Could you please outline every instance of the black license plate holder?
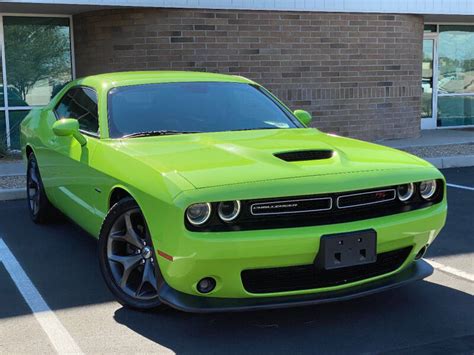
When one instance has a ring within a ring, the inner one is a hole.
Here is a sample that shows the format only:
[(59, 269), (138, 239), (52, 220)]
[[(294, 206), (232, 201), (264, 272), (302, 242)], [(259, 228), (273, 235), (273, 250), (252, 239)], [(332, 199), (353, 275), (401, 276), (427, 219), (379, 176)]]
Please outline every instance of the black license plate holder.
[(329, 235), (325, 235), (321, 237), (319, 253), (316, 258), (315, 263), (317, 268), (328, 270), (373, 263), (376, 261), (377, 256), (376, 251), (377, 235), (375, 230), (370, 229), (361, 231)]

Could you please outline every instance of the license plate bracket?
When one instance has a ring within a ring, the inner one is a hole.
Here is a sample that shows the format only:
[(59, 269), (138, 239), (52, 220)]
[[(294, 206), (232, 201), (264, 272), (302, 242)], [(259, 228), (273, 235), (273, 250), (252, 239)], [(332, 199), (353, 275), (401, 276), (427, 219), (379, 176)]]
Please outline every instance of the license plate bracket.
[(320, 247), (319, 252), (315, 260), (316, 268), (328, 270), (367, 264), (375, 262), (377, 257), (376, 251), (377, 235), (375, 230), (370, 229), (361, 231), (337, 234), (327, 235), (322, 236), (320, 242)]

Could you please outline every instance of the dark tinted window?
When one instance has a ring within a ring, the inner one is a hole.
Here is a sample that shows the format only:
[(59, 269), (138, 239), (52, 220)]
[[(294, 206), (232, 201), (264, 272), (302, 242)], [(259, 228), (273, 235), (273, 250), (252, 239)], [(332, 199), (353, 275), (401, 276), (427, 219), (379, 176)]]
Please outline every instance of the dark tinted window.
[(98, 117), (97, 96), (94, 90), (87, 88), (80, 88), (74, 88), (69, 90), (60, 101), (55, 110), (58, 118), (73, 118), (77, 119), (81, 130), (92, 133), (98, 133)]
[(260, 88), (248, 84), (230, 83), (202, 82), (198, 83), (172, 83), (131, 86), (115, 88), (109, 94), (109, 135), (114, 138), (139, 132), (145, 132), (161, 130), (211, 132), (248, 129), (283, 128), (293, 128), (301, 126), (290, 112)]

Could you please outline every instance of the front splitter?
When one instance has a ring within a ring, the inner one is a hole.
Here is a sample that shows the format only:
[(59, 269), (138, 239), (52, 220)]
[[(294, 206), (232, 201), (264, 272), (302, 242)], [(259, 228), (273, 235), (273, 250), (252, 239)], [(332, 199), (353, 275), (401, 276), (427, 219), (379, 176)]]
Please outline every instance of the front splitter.
[(164, 283), (160, 289), (159, 296), (162, 302), (176, 309), (187, 312), (198, 313), (235, 312), (282, 308), (297, 307), (343, 301), (365, 296), (384, 291), (405, 285), (414, 281), (423, 279), (429, 276), (433, 273), (433, 267), (424, 260), (418, 260), (403, 270), (393, 275), (365, 284), (332, 291), (290, 296), (263, 297), (245, 298), (221, 298), (189, 295), (173, 289), (168, 284)]

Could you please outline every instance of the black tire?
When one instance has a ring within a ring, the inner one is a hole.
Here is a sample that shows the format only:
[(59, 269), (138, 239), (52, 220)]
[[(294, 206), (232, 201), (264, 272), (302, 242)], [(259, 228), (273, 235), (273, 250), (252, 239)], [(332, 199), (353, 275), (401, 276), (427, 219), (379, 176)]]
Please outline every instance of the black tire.
[(52, 205), (47, 197), (41, 177), (37, 161), (34, 153), (30, 153), (28, 157), (26, 182), (28, 211), (33, 222), (37, 224), (45, 224), (51, 221), (54, 215), (56, 210)]
[[(100, 268), (106, 284), (119, 303), (127, 307), (142, 311), (166, 308), (159, 299), (158, 294), (159, 286), (157, 280), (157, 274), (159, 270), (156, 263), (154, 250), (146, 222), (137, 203), (132, 198), (126, 198), (121, 200), (112, 207), (106, 217), (101, 228), (98, 246)], [(126, 269), (125, 265), (133, 265)], [(127, 217), (130, 224), (127, 226)], [(132, 231), (130, 231), (129, 225), (131, 225)], [(150, 271), (153, 270), (153, 276)]]

